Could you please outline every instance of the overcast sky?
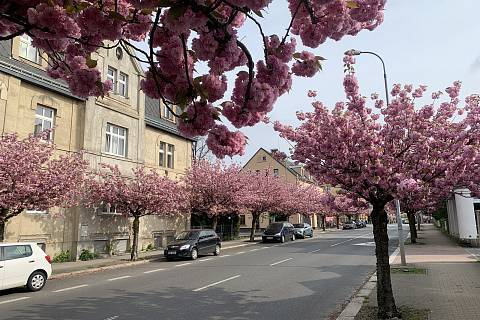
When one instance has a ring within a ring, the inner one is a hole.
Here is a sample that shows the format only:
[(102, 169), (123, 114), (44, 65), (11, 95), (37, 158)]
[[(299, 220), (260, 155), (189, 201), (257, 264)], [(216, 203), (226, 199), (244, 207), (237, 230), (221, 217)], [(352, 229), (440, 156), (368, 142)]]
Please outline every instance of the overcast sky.
[[(329, 59), (323, 63), (323, 70), (316, 77), (307, 79), (294, 77), (292, 90), (280, 98), (270, 115), (271, 119), (294, 125), (298, 123), (294, 115), (297, 110), (310, 110), (311, 99), (306, 96), (307, 89), (317, 90), (317, 98), (330, 106), (344, 98), (342, 83), (343, 77), (343, 52), (352, 48), (377, 52), (386, 62), (389, 86), (395, 83), (410, 84), (426, 84), (431, 91), (443, 89), (456, 80), (461, 80), (463, 84), (462, 97), (471, 93), (480, 93), (480, 19), (478, 19), (480, 0), (387, 0), (384, 23), (373, 31), (363, 31), (355, 37), (346, 37), (338, 42), (330, 41), (315, 49), (315, 53)], [(266, 149), (277, 148), (288, 153), (289, 144), (278, 136), (271, 126), (262, 123), (252, 128), (241, 129), (249, 138), (246, 153), (243, 157), (234, 157), (231, 161), (243, 164), (261, 147)], [(381, 64), (374, 56), (364, 55), (357, 58), (356, 70), (360, 83), (362, 93), (367, 96), (374, 92), (384, 95)], [(270, 6), (262, 22), (265, 27), (266, 34), (282, 34), (288, 23), (287, 0), (275, 0)], [(256, 58), (261, 57), (261, 48), (258, 34), (253, 27), (247, 26), (240, 36), (246, 42)]]

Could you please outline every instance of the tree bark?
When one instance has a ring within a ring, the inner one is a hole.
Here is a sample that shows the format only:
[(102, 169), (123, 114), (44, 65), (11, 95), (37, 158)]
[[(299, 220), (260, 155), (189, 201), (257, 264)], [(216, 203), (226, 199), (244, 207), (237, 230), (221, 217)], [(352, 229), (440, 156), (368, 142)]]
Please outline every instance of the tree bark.
[(387, 227), (387, 215), (384, 208), (386, 203), (373, 204), (373, 209), (371, 214), (373, 226), (374, 237), (376, 248), (375, 250), (376, 254), (377, 280), (378, 319), (389, 319), (400, 316), (395, 304), (391, 282), (388, 246), (389, 242)]
[[(421, 231), (421, 223), (420, 214), (418, 214), (416, 218), (417, 220), (417, 226), (418, 226), (417, 230), (420, 231)], [(418, 238), (418, 233), (417, 236)]]
[(407, 212), (407, 216), (409, 221), (410, 237), (411, 243), (413, 244), (417, 243), (416, 239), (417, 239), (416, 225), (415, 220), (415, 214), (411, 212)]
[(325, 226), (326, 228), (325, 223), (326, 225), (326, 220), (325, 215), (322, 215), (322, 230), (325, 231)]
[(214, 215), (216, 216), (213, 216), (212, 221), (212, 228), (215, 232), (217, 227), (218, 221), (218, 216)]
[(133, 228), (133, 241), (131, 255), (131, 261), (136, 261), (138, 258), (138, 248), (139, 224), (139, 216), (135, 216), (134, 218), (133, 225), (132, 230)]
[(259, 214), (253, 214), (252, 212), (252, 221), (250, 237), (250, 242), (254, 242), (254, 239), (256, 224), (259, 217)]
[(339, 228), (339, 217), (337, 214), (336, 219), (336, 226), (338, 230)]
[(2, 218), (2, 220), (0, 220), (0, 242), (3, 242), (4, 241), (5, 233), (4, 235), (5, 231), (5, 222)]

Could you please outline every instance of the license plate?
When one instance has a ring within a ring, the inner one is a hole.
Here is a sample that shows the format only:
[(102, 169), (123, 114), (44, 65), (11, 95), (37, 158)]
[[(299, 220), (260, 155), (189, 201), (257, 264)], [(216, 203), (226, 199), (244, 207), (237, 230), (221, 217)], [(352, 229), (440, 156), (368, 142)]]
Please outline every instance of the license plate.
[(173, 250), (169, 250), (167, 253), (170, 255), (175, 255), (176, 253), (177, 252)]
[(268, 239), (273, 239), (273, 237), (265, 237)]

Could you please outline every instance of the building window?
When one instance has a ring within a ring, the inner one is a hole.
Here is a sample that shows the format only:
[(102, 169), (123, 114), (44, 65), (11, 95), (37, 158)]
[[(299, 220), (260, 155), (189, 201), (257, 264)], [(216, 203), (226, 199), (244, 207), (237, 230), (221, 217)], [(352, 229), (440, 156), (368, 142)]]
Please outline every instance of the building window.
[(174, 167), (174, 145), (168, 144), (167, 157), (167, 167), (173, 169)]
[(106, 139), (105, 152), (115, 155), (125, 157), (126, 155), (127, 130), (127, 129), (110, 124), (107, 124), (106, 133)]
[(166, 105), (164, 105), (164, 117), (169, 120), (173, 121), (174, 119), (174, 115)]
[(244, 225), (246, 224), (245, 221), (245, 215), (241, 215), (239, 216), (240, 224), (240, 225)]
[(40, 59), (41, 59), (39, 50), (33, 46), (32, 41), (32, 40), (29, 36), (24, 34), (20, 37), (19, 38), (20, 42), (19, 47), (19, 56), (23, 58), (38, 64), (40, 64)]
[(262, 156), (262, 161), (266, 161), (266, 156)]
[[(54, 125), (54, 117), (55, 111), (54, 109), (38, 105), (36, 109), (35, 120), (34, 130), (34, 134), (39, 134), (46, 130), (52, 130)], [(53, 140), (53, 131), (50, 131), (48, 138), (48, 140)]]
[(166, 143), (164, 142), (160, 142), (159, 160), (159, 166), (164, 167), (165, 167), (165, 163), (166, 147)]
[(116, 89), (117, 75), (117, 71), (116, 69), (109, 66), (108, 68), (107, 75), (107, 80), (110, 80), (112, 84), (112, 92), (115, 93), (116, 93)]
[(122, 96), (126, 98), (128, 97), (128, 75), (120, 71), (117, 83), (118, 95)]
[(276, 177), (280, 176), (279, 175), (279, 169), (274, 169), (273, 171), (273, 175)]
[(98, 213), (100, 214), (109, 215), (121, 215), (121, 213), (119, 212), (117, 212), (116, 206), (108, 204), (102, 203), (98, 209)]

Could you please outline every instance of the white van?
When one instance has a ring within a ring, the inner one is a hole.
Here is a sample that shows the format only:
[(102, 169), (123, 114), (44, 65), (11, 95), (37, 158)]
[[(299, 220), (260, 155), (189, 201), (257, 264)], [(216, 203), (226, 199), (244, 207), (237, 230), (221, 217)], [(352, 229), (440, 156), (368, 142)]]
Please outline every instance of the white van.
[(23, 286), (27, 286), (30, 291), (38, 291), (43, 288), (52, 271), (50, 257), (35, 243), (0, 243), (0, 290)]

